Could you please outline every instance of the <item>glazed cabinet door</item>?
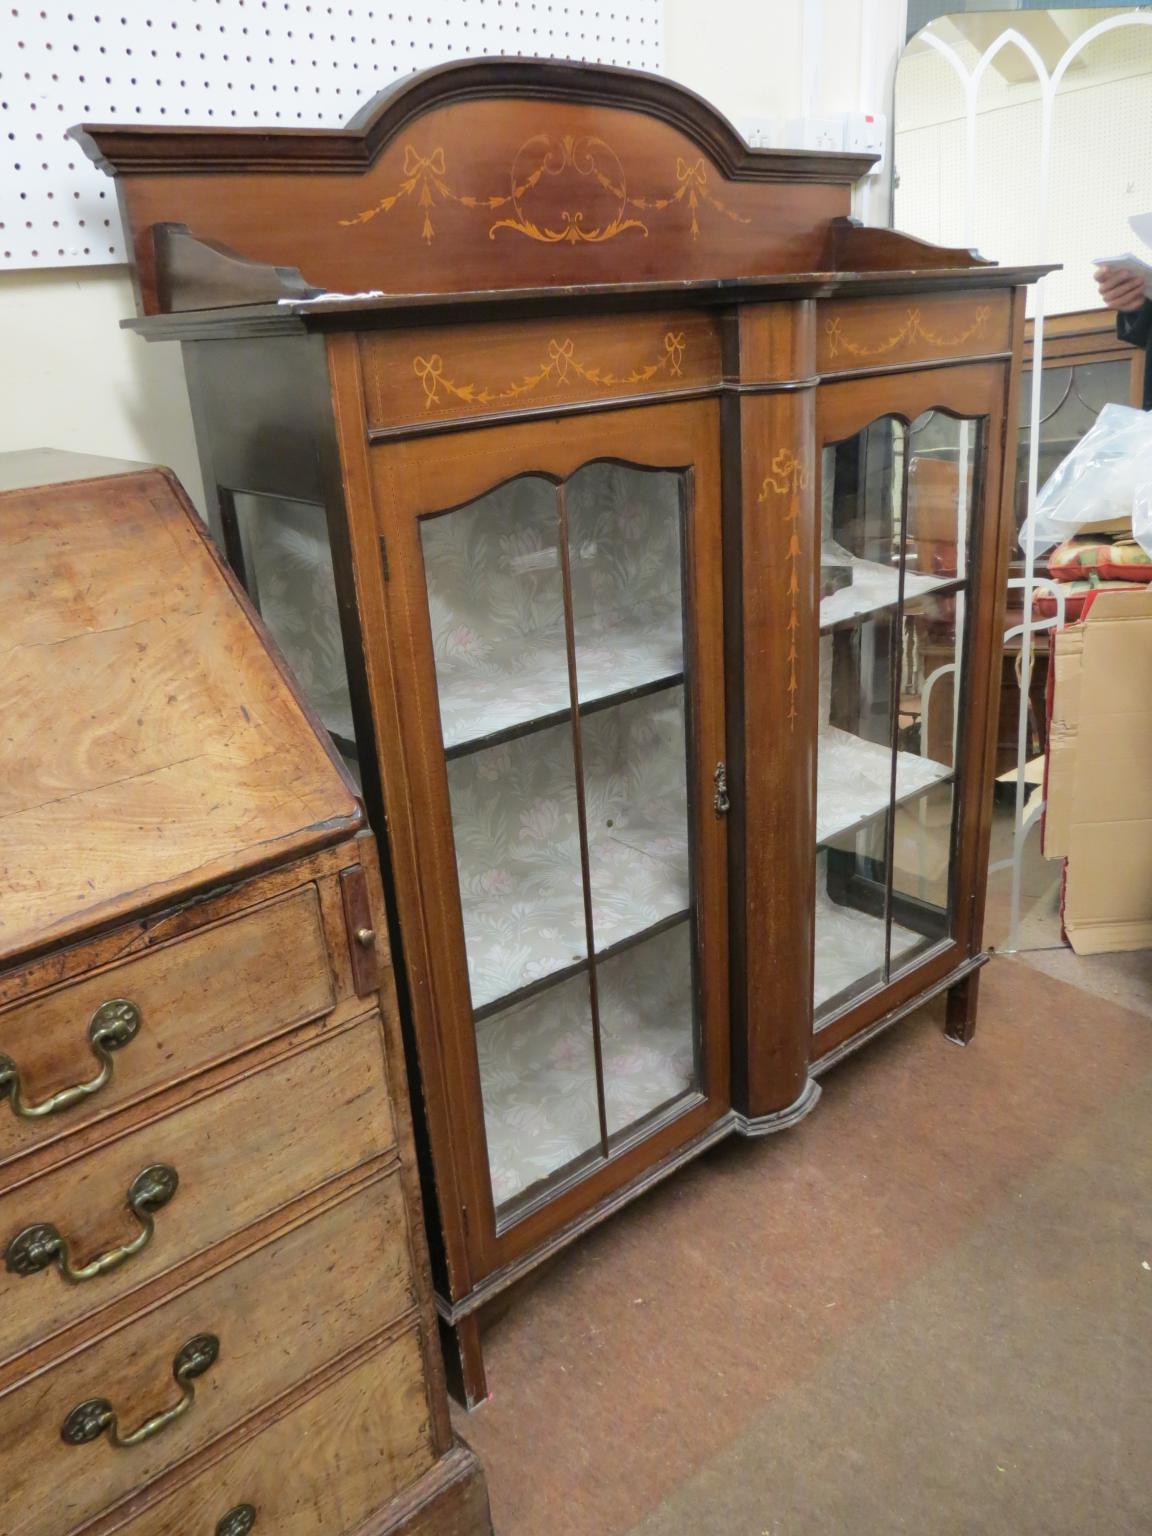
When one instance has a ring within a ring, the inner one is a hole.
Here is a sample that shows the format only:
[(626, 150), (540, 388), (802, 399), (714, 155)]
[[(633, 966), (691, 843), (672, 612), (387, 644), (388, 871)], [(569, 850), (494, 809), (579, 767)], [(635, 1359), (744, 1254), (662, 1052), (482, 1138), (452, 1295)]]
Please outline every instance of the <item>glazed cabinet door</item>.
[(718, 418), (713, 404), (657, 407), (383, 444), (369, 453), (384, 551), (393, 694), (401, 736), (428, 969), (409, 953), (416, 1005), (441, 1044), (455, 1138), (464, 1153), (463, 1199), (481, 1215), (472, 1262), (481, 1271), (507, 1261), (702, 1130), (727, 1108), (723, 753)]
[(819, 682), (817, 711), (816, 880), (813, 1004), (817, 1056), (930, 981), (926, 967), (943, 976), (967, 951), (975, 884), (988, 743), (994, 615), (1004, 540), (998, 536), (1004, 372), (995, 366), (954, 369), (826, 386), (819, 397)]

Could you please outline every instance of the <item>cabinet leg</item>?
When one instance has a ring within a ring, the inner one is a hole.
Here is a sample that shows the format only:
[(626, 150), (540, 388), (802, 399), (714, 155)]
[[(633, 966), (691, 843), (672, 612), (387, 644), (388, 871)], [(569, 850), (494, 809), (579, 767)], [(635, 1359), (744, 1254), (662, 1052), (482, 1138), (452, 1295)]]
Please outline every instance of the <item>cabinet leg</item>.
[(440, 1337), (444, 1355), (447, 1387), (452, 1397), (470, 1412), (488, 1399), (488, 1391), (478, 1317), (474, 1312), (453, 1326), (440, 1319)]
[(947, 990), (946, 1005), (945, 1034), (954, 1044), (967, 1045), (971, 1040), (975, 1030), (979, 991), (980, 971), (976, 970)]

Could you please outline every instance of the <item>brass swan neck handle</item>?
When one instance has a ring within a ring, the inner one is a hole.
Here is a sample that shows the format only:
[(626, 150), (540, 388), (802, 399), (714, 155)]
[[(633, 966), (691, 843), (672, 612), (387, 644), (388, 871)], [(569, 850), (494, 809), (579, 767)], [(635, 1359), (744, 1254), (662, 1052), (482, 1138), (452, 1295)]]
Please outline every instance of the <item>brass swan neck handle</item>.
[(11, 1057), (0, 1054), (0, 1098), (7, 1098), (13, 1113), (21, 1120), (36, 1120), (62, 1112), (103, 1089), (112, 1077), (114, 1066), (113, 1053), (131, 1042), (140, 1030), (141, 1018), (139, 1007), (128, 999), (111, 999), (101, 1004), (92, 1015), (87, 1031), (88, 1043), (100, 1066), (96, 1077), (64, 1089), (40, 1103), (33, 1104), (26, 1100), (19, 1067)]
[(151, 1242), (155, 1228), (154, 1214), (172, 1199), (179, 1185), (179, 1178), (174, 1166), (159, 1164), (142, 1169), (127, 1190), (127, 1207), (142, 1227), (140, 1233), (129, 1242), (106, 1252), (80, 1267), (73, 1263), (70, 1243), (53, 1223), (38, 1223), (25, 1228), (11, 1240), (5, 1252), (6, 1269), (14, 1275), (25, 1277), (41, 1272), (55, 1264), (64, 1279), (72, 1284), (80, 1284), (112, 1271), (143, 1250)]
[(173, 1376), (181, 1392), (180, 1401), (147, 1419), (134, 1430), (127, 1433), (121, 1431), (118, 1413), (106, 1398), (94, 1398), (77, 1405), (68, 1415), (61, 1428), (61, 1437), (66, 1444), (75, 1445), (90, 1443), (106, 1433), (112, 1445), (118, 1449), (129, 1449), (146, 1442), (189, 1413), (195, 1400), (195, 1379), (206, 1373), (218, 1358), (220, 1345), (217, 1336), (202, 1333), (184, 1344), (173, 1359)]

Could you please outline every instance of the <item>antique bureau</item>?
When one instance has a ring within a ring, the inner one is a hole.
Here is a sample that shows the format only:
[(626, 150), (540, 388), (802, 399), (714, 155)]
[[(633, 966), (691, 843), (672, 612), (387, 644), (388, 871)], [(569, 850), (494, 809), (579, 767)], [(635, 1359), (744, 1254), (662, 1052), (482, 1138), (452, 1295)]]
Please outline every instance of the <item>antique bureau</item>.
[(341, 130), (90, 127), (75, 134), (113, 176), (132, 241), (143, 335), (181, 340), (215, 534), (361, 784), (371, 821), (387, 850), (387, 885), (440, 1299), (456, 1384), (471, 1403), (485, 1393), (478, 1312), (527, 1268), (723, 1134), (759, 1135), (794, 1123), (817, 1102), (819, 1073), (935, 992), (948, 991), (949, 1033), (965, 1041), (975, 1018), (1007, 530), (1024, 285), (1037, 275), (851, 222), (851, 185), (872, 163), (861, 156), (751, 150), (711, 107), (667, 79), (561, 62), (474, 59), (407, 77)]
[(6, 1536), (261, 1536), (480, 1536), (491, 1531), (480, 1469), (450, 1434), (428, 1277), (377, 866), (358, 799), (178, 485), (166, 472), (57, 452), (0, 456), (0, 649), (4, 656), (0, 794), (0, 1526)]

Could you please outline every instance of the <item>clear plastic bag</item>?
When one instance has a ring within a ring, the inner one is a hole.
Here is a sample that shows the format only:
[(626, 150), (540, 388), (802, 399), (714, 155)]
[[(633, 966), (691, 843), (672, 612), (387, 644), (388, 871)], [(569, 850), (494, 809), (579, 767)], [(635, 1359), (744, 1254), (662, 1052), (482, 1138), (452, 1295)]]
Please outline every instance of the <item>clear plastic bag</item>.
[(1077, 534), (1096, 532), (1130, 532), (1142, 546), (1152, 555), (1152, 414), (1111, 402), (1103, 407), (1094, 425), (1066, 457), (1038, 493), (1034, 515), (1025, 520), (1020, 542), (1025, 548), (1030, 524), (1033, 529), (1037, 554)]

